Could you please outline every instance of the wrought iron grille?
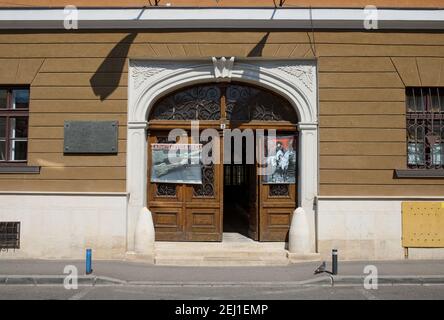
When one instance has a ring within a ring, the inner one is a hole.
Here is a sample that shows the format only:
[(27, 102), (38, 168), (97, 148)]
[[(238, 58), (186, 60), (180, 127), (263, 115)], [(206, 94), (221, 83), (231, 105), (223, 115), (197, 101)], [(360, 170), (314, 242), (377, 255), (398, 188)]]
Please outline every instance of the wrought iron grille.
[[(202, 174), (202, 184), (198, 185), (193, 185), (193, 197), (207, 197), (211, 198), (215, 196), (215, 184), (214, 186), (215, 179), (215, 169), (213, 163), (204, 165), (201, 160)], [(206, 145), (210, 141), (203, 142), (203, 144), (201, 140), (202, 145)], [(211, 149), (208, 156), (212, 156)]]
[(157, 183), (156, 185), (157, 189), (156, 191), (156, 195), (160, 197), (175, 197), (176, 195), (176, 184), (161, 183)]
[(202, 184), (198, 185), (193, 185), (193, 196), (196, 197), (214, 197), (215, 193), (214, 178), (214, 166), (215, 165), (212, 164), (208, 165), (202, 165)]
[(0, 222), (0, 250), (17, 249), (21, 248), (20, 247), (20, 222)]
[[(156, 195), (160, 197), (175, 197), (176, 195), (176, 188), (177, 184), (161, 183), (156, 183)], [(169, 144), (173, 143), (173, 141), (169, 141), (167, 136), (158, 136), (157, 139), (157, 143), (169, 143)]]
[[(223, 117), (231, 121), (238, 122), (261, 121), (289, 121), (293, 123), (298, 123), (297, 115), (292, 105), (287, 101), (281, 97), (267, 90), (242, 84), (231, 83), (229, 84), (215, 84), (199, 85), (179, 90), (161, 99), (156, 105), (149, 118), (151, 120), (219, 120)], [(221, 114), (221, 107), (225, 103), (225, 114)]]
[(287, 184), (270, 184), (269, 187), (269, 196), (272, 197), (284, 197), (289, 196), (289, 185)]
[(220, 120), (220, 102), (221, 92), (219, 87), (214, 85), (204, 85), (202, 86), (196, 86), (180, 91), (168, 96), (160, 101), (157, 105), (150, 119), (163, 120)]
[(407, 108), (406, 115), (408, 167), (414, 169), (444, 169), (444, 88), (430, 87), (428, 88), (406, 88), (406, 100)]
[(267, 91), (248, 86), (236, 84), (232, 84), (227, 87), (226, 95), (227, 99), (226, 110), (228, 120), (237, 121), (249, 121), (253, 120), (262, 121), (281, 121), (286, 120), (297, 124), (297, 116), (292, 106), (286, 100)]

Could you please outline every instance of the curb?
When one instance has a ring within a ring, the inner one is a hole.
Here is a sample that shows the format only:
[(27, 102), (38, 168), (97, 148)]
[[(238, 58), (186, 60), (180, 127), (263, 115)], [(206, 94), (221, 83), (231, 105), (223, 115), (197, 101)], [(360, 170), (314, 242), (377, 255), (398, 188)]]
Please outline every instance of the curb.
[[(245, 282), (241, 281), (233, 282), (226, 281), (222, 282), (188, 281), (179, 282), (175, 281), (128, 281), (102, 276), (89, 275), (91, 276), (77, 276), (77, 282), (79, 286), (137, 286), (168, 287), (197, 287), (201, 286), (220, 287), (268, 287), (272, 286), (283, 287), (295, 287), (299, 286), (306, 287), (320, 286), (324, 287), (345, 286), (363, 286), (366, 276), (323, 276), (301, 281), (279, 281)], [(6, 285), (41, 286), (53, 286), (64, 285), (66, 275), (0, 275), (0, 286)], [(407, 285), (444, 285), (444, 276), (436, 276), (432, 275), (428, 276), (378, 276), (378, 285), (386, 286)]]
[[(64, 285), (65, 278), (68, 276), (64, 275), (22, 275), (0, 275), (0, 285), (32, 285), (36, 286), (41, 285)], [(127, 282), (107, 277), (97, 276), (91, 275), (93, 276), (78, 276), (77, 281), (78, 285), (83, 286), (108, 285), (119, 285), (124, 284)]]
[[(444, 276), (438, 275), (417, 276), (407, 275), (403, 275), (399, 276), (377, 276), (378, 285), (394, 286), (397, 285), (444, 285)], [(331, 276), (332, 280), (332, 286), (362, 286), (367, 276)]]

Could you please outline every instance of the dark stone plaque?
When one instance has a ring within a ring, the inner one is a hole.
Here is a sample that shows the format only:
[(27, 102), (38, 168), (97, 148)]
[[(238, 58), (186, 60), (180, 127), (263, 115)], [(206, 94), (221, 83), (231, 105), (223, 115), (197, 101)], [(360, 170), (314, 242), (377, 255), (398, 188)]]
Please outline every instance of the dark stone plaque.
[(65, 121), (64, 126), (64, 153), (67, 154), (95, 154), (93, 153), (102, 154), (116, 154), (118, 151), (117, 143), (118, 143), (118, 121)]

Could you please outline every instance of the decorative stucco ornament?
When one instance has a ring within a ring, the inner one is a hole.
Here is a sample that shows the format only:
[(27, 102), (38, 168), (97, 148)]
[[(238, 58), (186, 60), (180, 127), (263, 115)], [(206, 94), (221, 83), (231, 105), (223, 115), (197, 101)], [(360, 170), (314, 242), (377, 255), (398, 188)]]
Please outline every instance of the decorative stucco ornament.
[(214, 75), (217, 81), (230, 81), (234, 63), (234, 57), (232, 57), (228, 59), (224, 57), (219, 58), (213, 57), (212, 58), (214, 70)]
[(313, 91), (313, 82), (314, 76), (313, 74), (314, 70), (313, 66), (290, 65), (286, 65), (284, 66), (280, 66), (276, 68), (290, 75), (295, 77), (307, 88), (311, 91)]
[(165, 66), (159, 65), (155, 65), (149, 66), (145, 64), (139, 63), (136, 61), (132, 61), (131, 64), (132, 70), (131, 75), (134, 80), (134, 87), (136, 90), (149, 78), (165, 70)]

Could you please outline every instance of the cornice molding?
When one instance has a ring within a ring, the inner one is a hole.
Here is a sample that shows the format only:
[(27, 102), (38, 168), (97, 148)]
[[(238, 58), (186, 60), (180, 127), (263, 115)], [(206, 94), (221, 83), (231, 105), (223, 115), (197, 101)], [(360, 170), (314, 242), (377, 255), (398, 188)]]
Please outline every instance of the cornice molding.
[[(364, 8), (228, 8), (179, 8), (175, 7), (161, 8), (78, 8), (78, 29), (132, 29), (136, 28), (159, 29), (219, 29), (223, 28), (250, 29), (342, 29), (366, 30), (364, 21), (369, 18), (369, 12)], [(444, 9), (396, 9), (382, 8), (377, 10), (377, 29), (382, 30), (444, 30)], [(64, 29), (64, 20), (66, 16), (62, 8), (0, 8), (0, 29)], [(370, 19), (374, 21), (374, 16)], [(368, 32), (376, 31), (372, 29)]]

